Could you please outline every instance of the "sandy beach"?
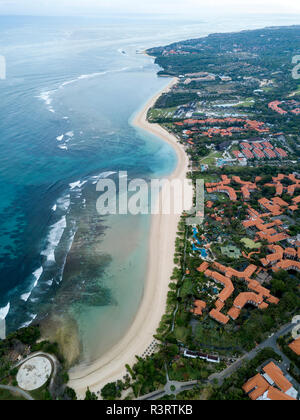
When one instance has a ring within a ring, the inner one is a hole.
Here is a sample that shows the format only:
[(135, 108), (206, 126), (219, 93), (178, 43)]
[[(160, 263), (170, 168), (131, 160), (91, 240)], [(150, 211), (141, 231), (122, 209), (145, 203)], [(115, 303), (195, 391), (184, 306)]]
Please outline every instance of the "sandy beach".
[[(166, 300), (170, 279), (174, 266), (173, 262), (175, 249), (175, 243), (177, 228), (180, 216), (176, 215), (158, 215), (152, 216), (149, 243), (148, 267), (143, 298), (140, 307), (130, 328), (119, 342), (106, 354), (91, 364), (81, 364), (70, 370), (70, 385), (82, 399), (88, 386), (92, 392), (99, 392), (105, 384), (123, 378), (126, 373), (125, 364), (133, 365), (136, 361), (135, 355), (141, 356), (153, 340), (154, 335), (166, 308)], [(173, 79), (166, 88), (153, 97), (133, 119), (133, 126), (143, 129), (171, 144), (175, 150), (178, 158), (177, 168), (168, 178), (170, 181), (174, 179), (184, 180), (188, 171), (188, 158), (183, 147), (178, 143), (176, 138), (157, 124), (150, 124), (147, 120), (148, 109), (152, 107), (160, 95), (168, 90), (177, 83), (177, 79)], [(164, 196), (162, 191), (160, 197)]]

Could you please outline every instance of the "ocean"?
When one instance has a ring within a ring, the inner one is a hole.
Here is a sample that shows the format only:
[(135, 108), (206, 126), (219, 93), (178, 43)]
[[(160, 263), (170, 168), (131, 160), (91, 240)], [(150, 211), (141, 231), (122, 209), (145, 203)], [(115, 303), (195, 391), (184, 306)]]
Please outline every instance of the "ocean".
[(0, 214), (0, 320), (5, 318), (8, 333), (39, 321), (44, 335), (59, 342), (70, 364), (79, 359), (89, 361), (105, 352), (122, 337), (136, 314), (142, 298), (147, 264), (147, 252), (150, 222), (150, 216), (100, 216), (96, 210), (97, 193), (96, 185), (99, 179), (109, 177), (114, 179), (119, 171), (127, 171), (129, 178), (149, 179), (169, 175), (176, 166), (176, 156), (171, 146), (131, 125), (132, 116), (157, 92), (167, 85), (169, 79), (156, 77), (158, 69), (153, 59), (142, 54), (145, 49), (175, 41), (202, 36), (212, 33), (296, 23), (298, 19), (294, 16), (245, 17), (183, 22), (164, 18), (61, 18), (0, 16), (0, 54), (6, 58), (6, 80), (0, 80), (0, 173), (1, 187)]

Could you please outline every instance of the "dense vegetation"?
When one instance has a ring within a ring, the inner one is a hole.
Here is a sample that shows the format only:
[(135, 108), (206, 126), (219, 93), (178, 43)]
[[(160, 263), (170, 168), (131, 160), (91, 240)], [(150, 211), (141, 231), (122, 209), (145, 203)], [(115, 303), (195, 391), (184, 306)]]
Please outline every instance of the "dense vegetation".
[[(39, 400), (49, 400), (54, 399), (75, 400), (76, 396), (75, 391), (65, 385), (69, 382), (67, 370), (64, 359), (59, 350), (58, 343), (51, 343), (47, 341), (39, 341), (41, 337), (39, 326), (35, 325), (17, 331), (12, 333), (4, 340), (0, 341), (0, 384), (11, 385), (17, 388), (16, 376), (19, 370), (15, 366), (18, 360), (26, 359), (31, 354), (37, 352), (42, 352), (55, 356), (58, 362), (56, 377), (51, 381), (51, 390), (50, 387), (50, 380), (40, 389), (31, 392), (32, 398)], [(6, 394), (4, 393), (3, 400)], [(14, 399), (13, 395), (11, 398)]]
[[(275, 68), (281, 68), (291, 69), (291, 57), (300, 52), (300, 43), (299, 26), (294, 26), (290, 27), (271, 28), (227, 34), (213, 34), (204, 38), (196, 39), (175, 43), (165, 47), (154, 48), (148, 50), (148, 54), (155, 56), (157, 64), (164, 69), (162, 73), (177, 75), (206, 71), (218, 74), (220, 69), (225, 70), (233, 77), (256, 75), (255, 68), (259, 71), (271, 71)], [(169, 52), (173, 50), (184, 51), (188, 55), (163, 55), (162, 52)], [(245, 60), (248, 65), (244, 66)]]

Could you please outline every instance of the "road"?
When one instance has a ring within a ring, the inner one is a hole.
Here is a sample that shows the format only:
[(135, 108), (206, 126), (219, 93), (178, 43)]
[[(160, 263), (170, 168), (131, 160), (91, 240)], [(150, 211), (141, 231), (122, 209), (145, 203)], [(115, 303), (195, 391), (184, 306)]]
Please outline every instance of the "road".
[(156, 400), (161, 398), (166, 395), (176, 395), (181, 392), (184, 391), (193, 389), (197, 384), (199, 382), (196, 380), (192, 381), (184, 382), (172, 381), (168, 381), (164, 388), (160, 390), (155, 391), (151, 393), (138, 398), (136, 399), (139, 400)]
[(253, 350), (246, 354), (246, 355), (239, 359), (229, 367), (223, 371), (219, 373), (214, 374), (209, 377), (209, 382), (216, 380), (221, 384), (222, 384), (224, 380), (230, 376), (237, 370), (241, 367), (244, 361), (248, 361), (253, 359), (260, 351), (266, 348), (271, 348), (277, 353), (281, 356), (283, 362), (281, 364), (287, 371), (290, 365), (290, 361), (280, 350), (277, 345), (278, 338), (291, 332), (295, 325), (291, 323), (284, 326), (276, 333), (260, 344)]
[(197, 385), (198, 381), (196, 380), (184, 382), (175, 381), (171, 381), (168, 372), (167, 367), (165, 364), (167, 382), (164, 388), (145, 395), (141, 397), (140, 397), (136, 400), (156, 400), (166, 395), (176, 395), (181, 392), (183, 391), (192, 389)]
[[(295, 323), (289, 323), (284, 326), (276, 333), (260, 344), (254, 349), (239, 359), (229, 367), (221, 372), (211, 375), (208, 379), (207, 383), (213, 383), (216, 379), (220, 385), (221, 385), (225, 379), (229, 377), (242, 366), (243, 362), (252, 360), (260, 351), (266, 348), (272, 348), (282, 359), (282, 363), (278, 365), (287, 372), (291, 363), (289, 359), (281, 352), (277, 345), (278, 338), (291, 332), (295, 326)], [(167, 372), (167, 383), (164, 389), (158, 390), (152, 393), (143, 396), (137, 399), (140, 400), (156, 400), (163, 397), (164, 395), (177, 394), (185, 390), (192, 389), (197, 385), (197, 381), (181, 382), (170, 381)], [(175, 390), (171, 392), (171, 386), (175, 386)]]

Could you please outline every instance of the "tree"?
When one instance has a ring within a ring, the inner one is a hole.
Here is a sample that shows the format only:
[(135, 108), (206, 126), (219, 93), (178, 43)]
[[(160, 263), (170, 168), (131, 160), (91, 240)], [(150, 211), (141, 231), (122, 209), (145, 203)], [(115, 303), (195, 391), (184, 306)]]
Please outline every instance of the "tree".
[(115, 400), (116, 398), (121, 396), (120, 390), (119, 392), (116, 382), (111, 382), (113, 383), (109, 383), (102, 388), (101, 393), (103, 399), (108, 400)]
[(65, 391), (64, 392), (64, 399), (67, 400), (77, 400), (77, 396), (75, 391), (71, 388), (70, 387), (66, 387)]
[(89, 388), (87, 388), (85, 399), (85, 401), (92, 400), (98, 400), (98, 398), (96, 394), (91, 392)]
[(272, 293), (276, 295), (279, 293), (281, 294), (282, 293), (286, 290), (286, 286), (284, 282), (282, 280), (278, 279), (273, 279), (271, 283), (272, 289)]

